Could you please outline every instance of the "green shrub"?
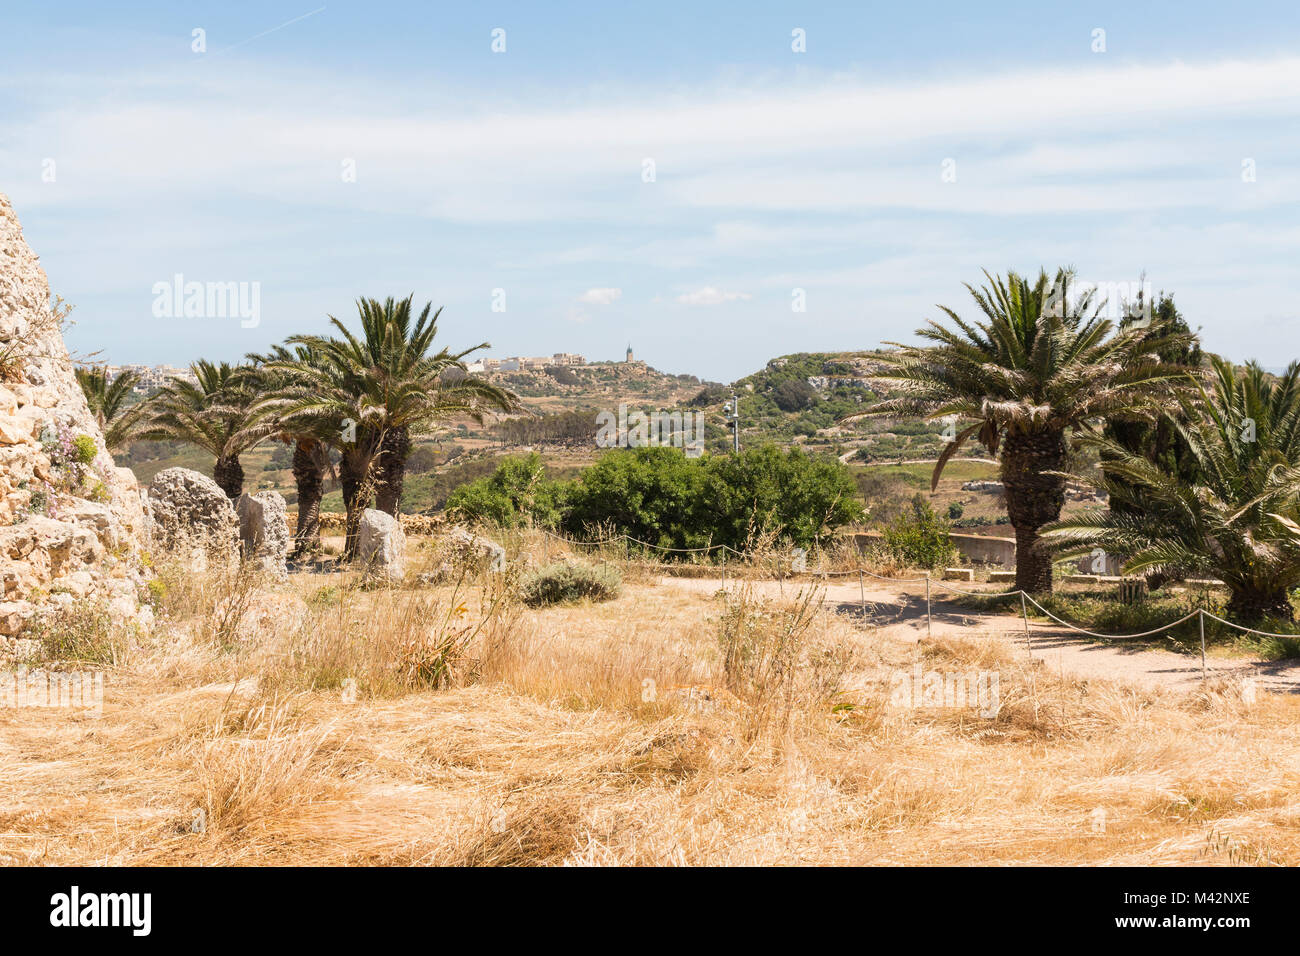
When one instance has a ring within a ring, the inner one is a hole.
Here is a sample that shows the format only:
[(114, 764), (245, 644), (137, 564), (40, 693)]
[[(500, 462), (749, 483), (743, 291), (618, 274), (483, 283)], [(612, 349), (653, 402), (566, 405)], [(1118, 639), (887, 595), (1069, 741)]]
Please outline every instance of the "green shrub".
[(532, 608), (575, 602), (585, 599), (596, 601), (610, 600), (618, 596), (621, 588), (621, 577), (615, 569), (605, 566), (598, 567), (564, 562), (558, 562), (528, 572), (520, 582), (521, 599)]
[(951, 541), (949, 524), (940, 518), (922, 495), (918, 494), (912, 498), (910, 513), (903, 513), (884, 529), (882, 548), (893, 559), (909, 566), (925, 568), (935, 568), (945, 566), (951, 562), (957, 550)]
[(92, 436), (85, 434), (79, 434), (74, 438), (73, 445), (75, 460), (82, 465), (88, 465), (94, 462), (98, 454), (98, 449)]
[(539, 455), (535, 453), (528, 456), (509, 457), (502, 460), (494, 473), (459, 487), (447, 498), (447, 509), (468, 520), (504, 527), (514, 527), (531, 520), (539, 526), (553, 528), (559, 524), (564, 493), (564, 484), (548, 478)]
[(39, 642), (44, 660), (114, 665), (120, 663), (127, 649), (126, 636), (103, 605), (82, 601), (44, 614), (33, 621), (27, 636)]
[(948, 519), (955, 521), (962, 518), (964, 513), (964, 505), (960, 502), (951, 502), (948, 507)]
[(759, 532), (807, 549), (827, 542), (837, 529), (865, 516), (849, 469), (830, 457), (813, 457), (797, 449), (786, 452), (769, 444), (740, 453), (688, 460), (680, 447), (655, 447), (610, 450), (570, 482), (548, 479), (539, 455), (504, 459), (493, 474), (460, 487), (448, 497), (447, 508), (468, 519), (510, 528), (529, 521), (544, 528), (559, 528), (573, 537), (590, 538), (594, 529), (608, 529), (663, 548), (699, 548), (724, 544), (743, 551)]
[(757, 532), (766, 532), (786, 542), (806, 548), (825, 543), (839, 527), (862, 519), (864, 513), (848, 468), (831, 458), (816, 458), (796, 449), (786, 452), (770, 444), (740, 453), (688, 460), (680, 449), (660, 447), (610, 451), (582, 473), (570, 492), (566, 531), (581, 537), (594, 527), (608, 527), (660, 547), (691, 548), (722, 544), (744, 551)]

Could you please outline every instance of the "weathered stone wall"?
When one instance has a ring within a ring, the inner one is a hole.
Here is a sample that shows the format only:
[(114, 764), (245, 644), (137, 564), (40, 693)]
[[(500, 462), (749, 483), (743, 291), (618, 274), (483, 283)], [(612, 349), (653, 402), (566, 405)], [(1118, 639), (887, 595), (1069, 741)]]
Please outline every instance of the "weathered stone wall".
[(138, 599), (144, 576), (141, 554), (146, 521), (138, 484), (131, 470), (115, 466), (79, 386), (57, 321), (53, 318), (47, 277), (23, 237), (21, 226), (7, 197), (0, 193), (0, 583), (0, 636), (18, 634), (40, 607), (67, 604), (79, 599), (102, 600), (110, 606), (116, 620), (128, 621), (141, 615)]

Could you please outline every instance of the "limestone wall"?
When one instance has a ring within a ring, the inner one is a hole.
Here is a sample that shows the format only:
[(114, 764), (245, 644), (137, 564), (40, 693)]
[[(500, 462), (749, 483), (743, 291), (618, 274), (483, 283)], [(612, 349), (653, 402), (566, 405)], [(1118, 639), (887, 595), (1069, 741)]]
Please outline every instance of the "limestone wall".
[(138, 598), (144, 577), (141, 553), (147, 531), (139, 487), (131, 470), (115, 466), (79, 386), (58, 323), (53, 319), (47, 277), (26, 241), (9, 199), (0, 193), (0, 584), (0, 635), (17, 635), (39, 608), (67, 604), (80, 599), (101, 600), (110, 605), (116, 619), (128, 620), (140, 614)]

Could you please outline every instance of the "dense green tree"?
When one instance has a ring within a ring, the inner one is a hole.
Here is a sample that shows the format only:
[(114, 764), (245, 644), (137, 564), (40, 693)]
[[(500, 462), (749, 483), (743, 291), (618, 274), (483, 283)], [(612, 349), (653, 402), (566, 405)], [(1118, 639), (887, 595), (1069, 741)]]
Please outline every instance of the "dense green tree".
[(664, 447), (609, 450), (570, 483), (547, 480), (538, 455), (505, 460), (493, 475), (462, 486), (448, 499), (448, 507), (469, 518), (509, 527), (530, 519), (545, 527), (560, 527), (569, 535), (590, 540), (606, 533), (624, 534), (659, 548), (701, 548), (725, 544), (740, 551), (763, 539), (808, 547), (825, 542), (838, 528), (864, 517), (849, 470), (833, 459), (815, 459), (796, 449), (787, 453), (769, 445), (732, 455), (688, 460), (680, 449)]
[(535, 453), (527, 456), (513, 456), (503, 459), (491, 475), (459, 486), (447, 499), (446, 509), (463, 518), (500, 527), (513, 527), (530, 523), (549, 529), (556, 529), (561, 522), (565, 488), (563, 484), (548, 478), (539, 455)]

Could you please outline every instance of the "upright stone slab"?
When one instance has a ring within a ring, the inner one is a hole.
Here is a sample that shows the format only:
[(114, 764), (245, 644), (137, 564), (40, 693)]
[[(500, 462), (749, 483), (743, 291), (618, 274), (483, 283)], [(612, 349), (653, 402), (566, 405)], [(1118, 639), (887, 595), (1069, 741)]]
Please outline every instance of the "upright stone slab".
[(285, 500), (278, 492), (268, 490), (251, 494), (243, 493), (235, 506), (239, 521), (239, 532), (244, 560), (252, 563), (261, 570), (280, 579), (287, 577), (287, 559), (290, 543)]
[(368, 508), (362, 514), (359, 525), (358, 542), (358, 557), (369, 577), (393, 583), (401, 581), (405, 575), (405, 535), (398, 520), (384, 512)]

